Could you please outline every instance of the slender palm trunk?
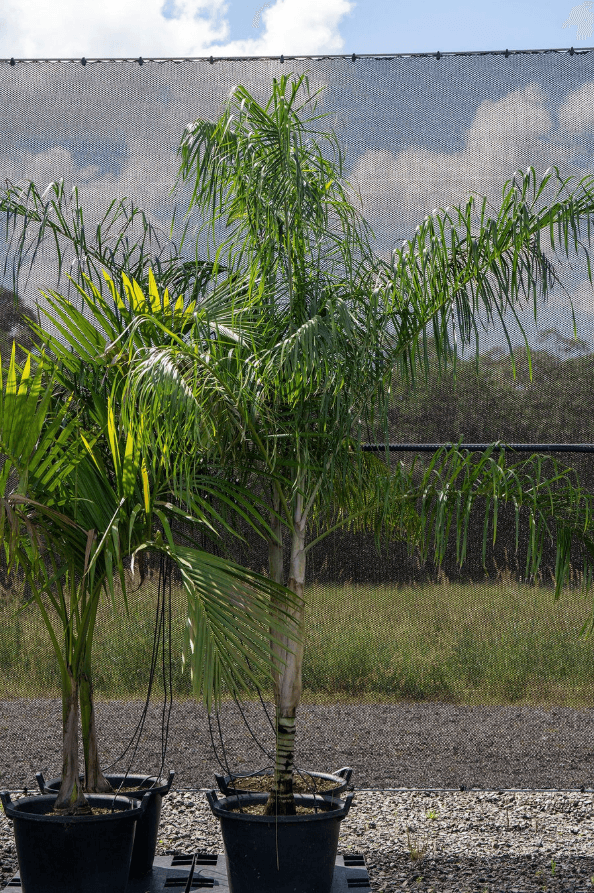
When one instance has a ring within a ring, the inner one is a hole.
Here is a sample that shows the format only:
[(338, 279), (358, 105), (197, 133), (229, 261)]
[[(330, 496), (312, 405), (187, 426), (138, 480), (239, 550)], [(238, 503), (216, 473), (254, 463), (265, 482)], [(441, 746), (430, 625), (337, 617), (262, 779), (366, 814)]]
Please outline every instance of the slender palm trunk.
[[(274, 654), (287, 662), (274, 672), (274, 681), (277, 730), (274, 785), (265, 809), (266, 815), (294, 815), (296, 811), (293, 786), (295, 727), (296, 711), (301, 698), (302, 678), (303, 642), (297, 644), (284, 637), (281, 643), (272, 645)], [(305, 551), (306, 518), (303, 512), (303, 498), (299, 492), (294, 501), (294, 525), (291, 548), (290, 573), (288, 588), (301, 598), (300, 608), (294, 608), (280, 601), (277, 606), (293, 615), (297, 632), (303, 635), (304, 619), (303, 597), (306, 559)]]
[(112, 787), (103, 774), (99, 762), (93, 698), (93, 690), (90, 666), (90, 661), (86, 658), (81, 676), (79, 693), (80, 699), (82, 735), (85, 769), (84, 788), (87, 793), (113, 793)]
[(62, 810), (67, 814), (73, 814), (90, 810), (83, 794), (79, 774), (78, 737), (79, 705), (79, 692), (78, 679), (69, 666), (62, 678), (63, 739), (63, 761), (61, 786), (55, 804), (55, 809)]

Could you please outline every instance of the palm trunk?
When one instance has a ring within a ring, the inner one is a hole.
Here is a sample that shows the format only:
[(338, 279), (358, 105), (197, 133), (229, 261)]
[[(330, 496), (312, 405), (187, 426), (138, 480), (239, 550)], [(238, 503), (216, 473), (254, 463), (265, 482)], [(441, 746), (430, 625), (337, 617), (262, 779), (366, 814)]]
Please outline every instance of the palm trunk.
[(63, 734), (63, 755), (62, 778), (61, 784), (55, 804), (55, 810), (63, 810), (65, 814), (73, 814), (90, 811), (87, 802), (83, 794), (79, 776), (78, 735), (79, 705), (79, 693), (78, 680), (73, 673), (71, 667), (68, 667), (62, 678)]
[[(274, 680), (277, 727), (274, 784), (265, 809), (265, 815), (296, 815), (296, 808), (293, 790), (295, 723), (296, 711), (301, 698), (302, 678), (303, 642), (297, 644), (284, 637), (281, 643), (272, 645), (274, 654), (287, 662), (274, 672)], [(305, 550), (306, 517), (303, 512), (303, 498), (299, 492), (295, 498), (294, 515), (294, 525), (291, 548), (290, 579), (287, 587), (301, 599), (301, 607), (293, 608), (282, 602), (277, 605), (292, 615), (298, 632), (303, 635), (304, 619), (303, 597), (306, 559)]]
[(86, 657), (80, 683), (80, 701), (84, 759), (85, 767), (84, 790), (89, 793), (113, 793), (113, 788), (102, 773), (99, 762), (93, 698), (93, 693), (90, 662)]

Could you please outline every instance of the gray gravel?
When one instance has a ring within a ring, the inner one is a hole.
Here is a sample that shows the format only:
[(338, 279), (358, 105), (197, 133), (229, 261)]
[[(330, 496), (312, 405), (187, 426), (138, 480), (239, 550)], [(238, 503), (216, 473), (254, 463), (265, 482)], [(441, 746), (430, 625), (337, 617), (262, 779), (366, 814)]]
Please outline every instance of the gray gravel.
[[(465, 707), (436, 704), (402, 704), (394, 705), (302, 705), (298, 714), (297, 763), (304, 768), (336, 769), (346, 765), (354, 767), (354, 780), (358, 788), (418, 787), (555, 788), (594, 787), (594, 710), (548, 709), (525, 707)], [(61, 709), (57, 699), (0, 701), (0, 786), (13, 789), (32, 785), (37, 769), (54, 775), (61, 764)], [(167, 765), (177, 769), (176, 786), (184, 788), (211, 787), (214, 772), (221, 770), (213, 754), (205, 709), (193, 702), (177, 702), (172, 711)], [(136, 727), (142, 708), (141, 702), (110, 702), (97, 704), (97, 720), (104, 765), (117, 758)], [(229, 764), (235, 769), (266, 765), (269, 760), (252, 740), (235, 705), (224, 706), (221, 721)], [(153, 771), (160, 766), (160, 707), (152, 707), (135, 763)], [(252, 729), (269, 754), (273, 748), (273, 734), (260, 704), (246, 704), (243, 709)]]
[[(569, 788), (593, 787), (594, 711), (523, 708), (469, 708), (429, 705), (302, 706), (296, 760), (304, 768), (330, 770), (351, 764), (358, 796), (341, 829), (340, 851), (364, 853), (374, 891), (416, 890), (437, 893), (594, 890), (594, 794), (570, 792)], [(217, 821), (211, 816), (203, 793), (181, 790), (211, 786), (218, 765), (213, 755), (205, 712), (193, 703), (179, 703), (173, 711), (166, 768), (176, 768), (175, 790), (165, 799), (158, 852), (222, 851)], [(60, 762), (60, 714), (58, 701), (3, 701), (0, 716), (0, 787), (14, 790), (33, 786), (35, 769), (55, 776)], [(98, 721), (106, 763), (119, 753), (136, 725), (141, 704), (98, 704)], [(229, 763), (236, 769), (262, 767), (269, 761), (250, 739), (235, 706), (224, 709), (222, 719)], [(160, 712), (155, 708), (148, 717), (145, 737), (132, 766), (152, 771), (160, 765)], [(0, 814), (0, 887), (14, 873), (16, 863), (10, 824)], [(273, 739), (259, 704), (244, 707), (248, 719), (265, 748), (271, 748)], [(426, 791), (388, 792), (360, 790), (405, 786), (433, 789)], [(557, 788), (557, 792), (503, 792), (510, 787)], [(483, 790), (437, 791), (462, 785)]]

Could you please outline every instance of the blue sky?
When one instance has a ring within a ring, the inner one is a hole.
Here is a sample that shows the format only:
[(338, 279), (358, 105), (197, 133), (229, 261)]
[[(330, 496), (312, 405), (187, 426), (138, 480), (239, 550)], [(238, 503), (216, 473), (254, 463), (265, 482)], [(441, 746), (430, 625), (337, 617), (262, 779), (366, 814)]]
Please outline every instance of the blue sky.
[(570, 0), (475, 2), (468, 0), (446, 3), (439, 0), (405, 0), (286, 0), (172, 0), (104, 0), (99, 5), (70, 0), (4, 0), (0, 9), (0, 57), (139, 56), (265, 55), (335, 53), (391, 53), (570, 47), (592, 46), (594, 39), (591, 34), (578, 38), (576, 25), (562, 27), (576, 4)]
[[(412, 52), (520, 49), (592, 46), (594, 37), (577, 39), (577, 26), (563, 26), (575, 4), (570, 0), (550, 2), (514, 2), (510, 0), (499, 2), (440, 2), (429, 0), (420, 3), (389, 0), (362, 0), (352, 4), (352, 9), (342, 17), (337, 30), (343, 42), (341, 53), (403, 53)], [(256, 3), (234, 3), (229, 4), (229, 18), (232, 41), (254, 36), (254, 12), (263, 8)], [(283, 51), (282, 46), (276, 46), (277, 51)], [(257, 30), (262, 30), (263, 22)]]

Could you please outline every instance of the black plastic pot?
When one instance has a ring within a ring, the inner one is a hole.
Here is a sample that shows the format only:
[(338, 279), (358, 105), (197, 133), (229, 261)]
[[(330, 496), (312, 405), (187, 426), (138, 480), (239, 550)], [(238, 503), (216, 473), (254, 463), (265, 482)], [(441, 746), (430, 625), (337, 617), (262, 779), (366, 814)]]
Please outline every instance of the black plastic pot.
[[(332, 773), (323, 773), (303, 770), (303, 776), (311, 776), (311, 793), (327, 799), (335, 799), (338, 795), (346, 790), (353, 772), (352, 767), (344, 767)], [(236, 779), (252, 777), (271, 776), (274, 771), (269, 769), (253, 773), (238, 773), (234, 775), (223, 775), (215, 774), (215, 778), (220, 791), (226, 796), (233, 796), (248, 793), (263, 793), (257, 790), (252, 791), (248, 788), (236, 788), (233, 783)], [(318, 793), (314, 789), (317, 779), (326, 781), (331, 780), (335, 782), (335, 787)]]
[(349, 811), (354, 794), (350, 792), (344, 801), (303, 794), (294, 795), (297, 806), (318, 806), (318, 813), (274, 817), (237, 812), (237, 806), (260, 805), (266, 802), (268, 794), (243, 794), (218, 800), (216, 790), (206, 793), (211, 810), (220, 821), (227, 866), (227, 876), (230, 893), (325, 893), (329, 893), (332, 887), (341, 821)]
[(144, 814), (148, 801), (113, 795), (85, 795), (92, 808), (107, 808), (115, 810), (106, 814), (74, 816), (51, 816), (56, 798), (56, 794), (28, 797), (12, 802), (8, 792), (0, 792), (0, 796), (6, 816), (13, 822), (22, 893), (119, 893), (125, 893), (127, 884), (137, 820)]
[[(155, 776), (139, 775), (109, 774), (105, 776), (116, 792), (122, 783), (127, 787), (138, 788), (139, 796), (144, 792), (149, 794), (145, 811), (137, 823), (129, 875), (132, 878), (142, 877), (151, 871), (155, 855), (162, 801), (162, 797), (168, 793), (171, 788), (175, 775), (174, 770), (170, 770), (167, 782), (160, 785), (155, 784), (158, 780)], [(59, 777), (46, 782), (42, 772), (36, 772), (36, 779), (43, 794), (56, 793), (59, 789), (61, 782)], [(135, 796), (132, 792), (124, 796)]]

